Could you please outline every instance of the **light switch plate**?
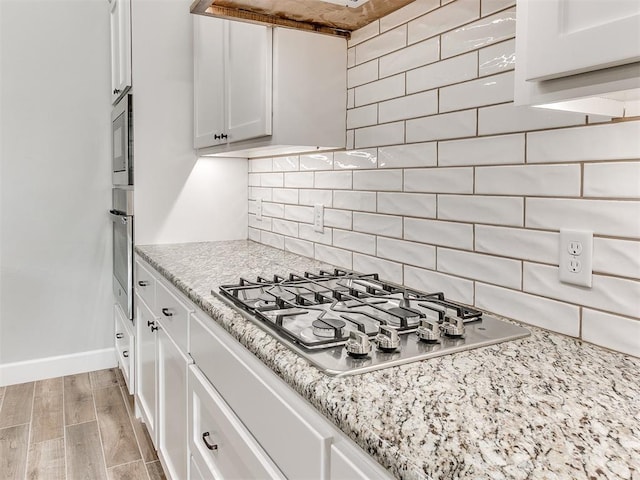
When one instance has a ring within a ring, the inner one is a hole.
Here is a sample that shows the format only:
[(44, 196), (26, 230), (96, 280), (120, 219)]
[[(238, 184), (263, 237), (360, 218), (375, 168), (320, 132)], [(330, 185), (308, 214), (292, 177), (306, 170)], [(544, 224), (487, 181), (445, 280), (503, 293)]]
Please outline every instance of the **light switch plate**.
[(560, 230), (559, 261), (559, 278), (561, 282), (588, 287), (592, 287), (592, 277), (593, 233), (589, 231), (562, 229)]

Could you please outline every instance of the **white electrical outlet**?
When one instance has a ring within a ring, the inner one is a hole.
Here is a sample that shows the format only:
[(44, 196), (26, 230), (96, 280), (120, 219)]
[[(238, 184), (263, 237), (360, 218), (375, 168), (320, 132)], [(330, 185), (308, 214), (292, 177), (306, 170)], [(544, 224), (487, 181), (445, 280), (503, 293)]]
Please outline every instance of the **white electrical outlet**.
[(561, 282), (590, 287), (592, 286), (592, 268), (593, 234), (591, 231), (587, 231), (560, 229), (560, 236), (559, 278)]
[(256, 201), (255, 207), (256, 219), (261, 221), (262, 219), (262, 198), (257, 198)]
[(321, 233), (323, 233), (324, 229), (324, 206), (321, 204), (314, 204), (314, 231)]

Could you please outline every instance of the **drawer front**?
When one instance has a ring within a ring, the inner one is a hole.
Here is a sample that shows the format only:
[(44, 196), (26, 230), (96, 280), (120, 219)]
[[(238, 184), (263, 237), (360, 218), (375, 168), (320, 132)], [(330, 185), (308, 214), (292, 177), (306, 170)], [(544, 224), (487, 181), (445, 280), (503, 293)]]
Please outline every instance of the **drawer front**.
[(130, 320), (126, 318), (119, 304), (114, 304), (114, 310), (115, 332), (115, 347), (118, 359), (129, 393), (134, 394), (134, 344), (135, 346), (133, 330)]
[(266, 367), (212, 320), (199, 312), (191, 319), (191, 354), (196, 364), (255, 438), (288, 478), (305, 479), (318, 479), (327, 478), (330, 446), (333, 434), (326, 425), (322, 427), (319, 420), (314, 420), (313, 415), (319, 415)]
[(162, 282), (158, 281), (156, 285), (156, 307), (154, 311), (155, 315), (159, 318), (162, 326), (171, 338), (185, 354), (189, 352), (188, 347), (188, 326), (189, 310)]
[[(240, 479), (259, 478), (284, 478), (270, 459), (220, 396), (196, 367), (192, 366), (189, 370), (188, 384), (189, 398), (189, 443), (192, 454), (202, 469), (198, 472), (202, 478)], [(198, 473), (191, 476), (198, 479)]]
[(155, 294), (156, 287), (156, 281), (154, 276), (149, 269), (148, 269), (142, 264), (141, 260), (136, 260), (135, 265), (135, 278), (134, 276), (135, 290), (151, 309), (155, 309), (156, 293)]

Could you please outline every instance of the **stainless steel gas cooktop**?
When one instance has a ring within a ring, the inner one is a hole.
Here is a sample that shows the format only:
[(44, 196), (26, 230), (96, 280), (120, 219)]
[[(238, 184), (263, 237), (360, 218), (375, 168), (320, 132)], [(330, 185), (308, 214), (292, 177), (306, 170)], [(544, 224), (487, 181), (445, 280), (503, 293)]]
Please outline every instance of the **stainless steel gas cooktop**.
[(212, 291), (214, 295), (240, 308), (246, 318), (269, 331), (290, 348), (329, 375), (347, 375), (361, 373), (526, 337), (531, 333), (524, 328), (487, 315), (480, 311), (447, 299), (440, 293), (425, 293), (382, 281), (377, 274), (361, 274), (337, 269), (332, 272), (306, 273), (302, 276), (291, 274), (284, 276), (275, 275), (270, 279), (259, 277), (253, 282), (241, 278), (237, 284), (220, 286), (220, 293)]

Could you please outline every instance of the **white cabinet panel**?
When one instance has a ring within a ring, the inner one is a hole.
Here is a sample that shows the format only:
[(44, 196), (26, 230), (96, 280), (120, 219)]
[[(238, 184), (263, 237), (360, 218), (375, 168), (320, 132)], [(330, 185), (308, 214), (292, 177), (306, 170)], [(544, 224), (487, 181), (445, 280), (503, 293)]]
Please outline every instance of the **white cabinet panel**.
[(142, 298), (137, 293), (136, 298), (136, 377), (136, 405), (141, 413), (153, 443), (157, 446), (157, 426), (156, 371), (156, 340), (157, 320)]
[(156, 294), (156, 306), (154, 313), (157, 317), (161, 319), (163, 327), (183, 352), (188, 352), (188, 322), (189, 308), (172, 292), (173, 288), (165, 285), (162, 281), (157, 281)]
[(114, 304), (114, 311), (115, 333), (115, 345), (118, 362), (130, 394), (134, 394), (135, 382), (135, 371), (134, 367), (135, 359), (135, 339), (132, 322), (125, 316), (119, 304)]
[(112, 91), (111, 93), (112, 103), (115, 103), (131, 86), (131, 0), (110, 0), (111, 50), (111, 83)]

